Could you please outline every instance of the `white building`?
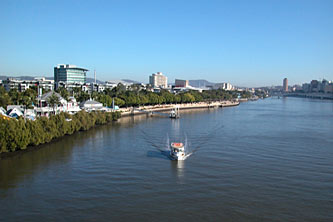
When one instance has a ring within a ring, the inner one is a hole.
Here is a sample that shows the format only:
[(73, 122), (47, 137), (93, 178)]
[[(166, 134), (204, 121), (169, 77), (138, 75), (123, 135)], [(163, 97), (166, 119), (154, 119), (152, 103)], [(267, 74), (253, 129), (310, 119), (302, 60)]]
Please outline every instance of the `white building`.
[(69, 114), (74, 114), (80, 111), (81, 110), (75, 98), (76, 97), (69, 97), (69, 101), (67, 101), (67, 108), (66, 112), (71, 113)]
[(169, 87), (167, 85), (167, 77), (162, 74), (161, 72), (159, 72), (152, 74), (149, 78), (149, 82), (152, 86), (154, 88), (165, 88)]
[[(67, 106), (67, 101), (57, 93), (53, 91), (51, 91), (47, 93), (39, 96), (37, 99), (37, 107), (35, 107), (35, 108), (37, 115), (42, 116), (49, 116), (51, 112), (52, 114), (53, 112), (57, 113), (61, 112), (65, 110)], [(49, 104), (49, 100), (52, 95), (54, 95), (58, 97), (60, 104), (54, 106), (54, 107)]]
[(6, 90), (8, 91), (12, 89), (15, 89), (21, 92), (23, 92), (29, 88), (33, 86), (38, 86), (41, 88), (49, 90), (53, 90), (54, 86), (54, 80), (48, 80), (43, 77), (39, 77), (41, 78), (36, 78), (32, 80), (24, 80), (13, 78), (8, 78), (8, 79), (3, 81), (3, 85)]
[(81, 103), (80, 104), (80, 108), (86, 110), (86, 111), (99, 110), (103, 109), (103, 104), (93, 100), (88, 100), (86, 101), (85, 101)]
[(7, 109), (7, 116), (11, 117), (12, 118), (18, 118), (19, 116), (23, 116), (24, 114), (24, 110), (18, 107), (10, 108), (8, 110), (8, 106)]
[(218, 83), (214, 85), (213, 88), (214, 89), (219, 89), (228, 90), (232, 90), (235, 88), (229, 83)]

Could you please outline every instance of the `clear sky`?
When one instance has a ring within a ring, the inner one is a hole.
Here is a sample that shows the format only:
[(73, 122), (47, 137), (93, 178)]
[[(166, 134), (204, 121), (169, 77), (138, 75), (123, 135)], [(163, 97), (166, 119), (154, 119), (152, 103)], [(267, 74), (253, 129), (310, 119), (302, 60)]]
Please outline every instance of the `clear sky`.
[(252, 0), (237, 1), (183, 0), (147, 0), (69, 1), (47, 1), (0, 0), (0, 75), (14, 75), (53, 76), (53, 67), (59, 64), (73, 64), (90, 69), (87, 77), (93, 77), (93, 70), (96, 69), (98, 79), (103, 80), (121, 79), (126, 78), (148, 83), (148, 75), (159, 71), (168, 76), (170, 83), (176, 78), (185, 79), (204, 79), (214, 82), (228, 82), (240, 86), (259, 86), (282, 85), (282, 79), (287, 76), (290, 84), (303, 83), (315, 79), (325, 78), (333, 81), (333, 1), (281, 0), (256, 1)]

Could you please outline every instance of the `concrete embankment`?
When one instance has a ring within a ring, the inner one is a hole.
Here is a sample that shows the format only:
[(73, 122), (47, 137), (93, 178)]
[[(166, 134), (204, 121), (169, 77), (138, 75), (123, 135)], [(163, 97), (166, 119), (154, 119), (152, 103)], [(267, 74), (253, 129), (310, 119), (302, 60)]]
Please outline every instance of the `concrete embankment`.
[(227, 101), (222, 101), (220, 102), (213, 102), (209, 103), (203, 102), (196, 103), (180, 104), (168, 104), (164, 105), (146, 106), (141, 106), (133, 109), (132, 107), (130, 108), (124, 108), (120, 109), (121, 113), (121, 116), (135, 115), (146, 114), (150, 112), (163, 112), (170, 111), (176, 107), (179, 107), (180, 110), (191, 109), (199, 109), (221, 107), (228, 107), (235, 106), (239, 105), (239, 102)]
[(324, 99), (333, 100), (333, 94), (317, 93), (287, 93), (282, 96), (289, 97), (299, 97), (303, 98), (320, 99)]

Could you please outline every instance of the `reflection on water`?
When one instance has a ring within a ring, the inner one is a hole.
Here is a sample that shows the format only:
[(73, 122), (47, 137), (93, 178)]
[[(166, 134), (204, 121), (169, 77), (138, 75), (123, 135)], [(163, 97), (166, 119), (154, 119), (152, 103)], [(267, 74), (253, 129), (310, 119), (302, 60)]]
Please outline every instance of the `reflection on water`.
[[(333, 221), (332, 192), (333, 171), (332, 160), (333, 102), (287, 98), (262, 100), (242, 104), (234, 108), (191, 110), (182, 111), (181, 118), (177, 120), (161, 117), (132, 116), (124, 118), (110, 125), (98, 127), (87, 132), (81, 132), (41, 146), (41, 148), (8, 159), (0, 160), (0, 203), (2, 210), (0, 221), (167, 221), (171, 219), (177, 221)], [(196, 153), (184, 161), (171, 161), (168, 157), (170, 150), (170, 142), (185, 142), (187, 151)]]
[(181, 128), (180, 127), (180, 119), (171, 119), (171, 124), (172, 130), (175, 135), (179, 135), (180, 133)]
[(171, 161), (171, 168), (174, 175), (175, 173), (176, 177), (177, 175), (178, 183), (183, 184), (184, 184), (185, 174), (185, 162), (187, 161), (183, 160), (185, 161)]
[(34, 151), (33, 149), (19, 154), (13, 157), (0, 160), (0, 189), (14, 188), (16, 184), (20, 182), (20, 180), (26, 180), (29, 176), (34, 174), (41, 170), (45, 169), (49, 165), (63, 164), (71, 160), (71, 156), (73, 151), (73, 148), (82, 146), (85, 140), (90, 138), (96, 136), (96, 132), (93, 128), (89, 133), (84, 132), (80, 132), (75, 134), (71, 136), (64, 137), (63, 139), (46, 144), (40, 145)]

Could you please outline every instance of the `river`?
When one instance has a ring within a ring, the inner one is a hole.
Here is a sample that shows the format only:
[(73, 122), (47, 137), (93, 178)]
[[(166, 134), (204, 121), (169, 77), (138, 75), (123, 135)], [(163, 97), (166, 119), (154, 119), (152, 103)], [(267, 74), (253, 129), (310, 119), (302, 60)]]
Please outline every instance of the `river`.
[[(114, 124), (98, 127), (86, 132), (80, 132), (49, 144), (42, 145), (38, 149), (20, 154), (0, 161), (0, 221), (247, 221), (333, 221), (333, 101), (296, 98), (270, 98), (253, 102), (243, 103), (236, 107), (182, 111), (181, 118), (176, 120), (160, 117), (135, 116), (123, 118)], [(188, 150), (195, 152), (184, 161), (172, 161), (158, 149), (166, 149), (168, 142), (186, 142)]]

